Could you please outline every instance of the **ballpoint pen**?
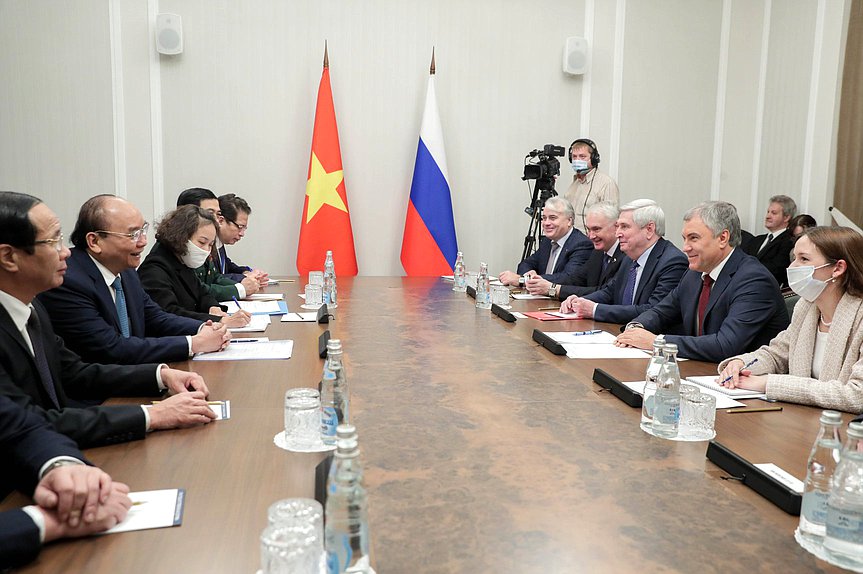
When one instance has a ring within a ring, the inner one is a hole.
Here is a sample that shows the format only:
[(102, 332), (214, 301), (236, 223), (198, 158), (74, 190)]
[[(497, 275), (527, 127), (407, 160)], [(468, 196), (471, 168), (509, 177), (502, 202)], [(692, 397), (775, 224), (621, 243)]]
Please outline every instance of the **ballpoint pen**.
[(260, 342), (260, 339), (256, 338), (240, 338), (238, 339), (230, 339), (230, 343), (234, 344), (243, 343), (247, 343)]
[(237, 306), (238, 310), (242, 310), (242, 308), (236, 296), (233, 296), (232, 299), (235, 303)]
[(767, 412), (782, 411), (784, 407), (778, 406), (772, 407), (746, 408), (738, 408), (728, 409), (727, 412), (729, 414), (739, 414), (750, 413)]
[(559, 311), (560, 307), (561, 306), (555, 306), (553, 307), (541, 307), (536, 310), (541, 311), (545, 311), (552, 310)]
[[(758, 360), (757, 358), (753, 358), (749, 363), (745, 364), (741, 371), (749, 369), (751, 366), (755, 364)], [(726, 385), (724, 384), (733, 379), (733, 375), (729, 375), (729, 376), (722, 380), (719, 384), (719, 386), (724, 386)]]
[(568, 333), (573, 336), (589, 335), (602, 333), (602, 330), (596, 329), (594, 330), (589, 330), (580, 332), (576, 332)]

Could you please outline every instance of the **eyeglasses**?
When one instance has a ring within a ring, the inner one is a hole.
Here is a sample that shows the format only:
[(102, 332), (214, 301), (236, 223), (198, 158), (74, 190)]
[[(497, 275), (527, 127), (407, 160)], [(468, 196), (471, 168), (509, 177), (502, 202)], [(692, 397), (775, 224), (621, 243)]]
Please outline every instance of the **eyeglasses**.
[(129, 238), (136, 243), (140, 241), (141, 237), (146, 237), (149, 229), (149, 223), (145, 222), (142, 228), (135, 230), (130, 233), (125, 233), (103, 230), (97, 230), (93, 232), (96, 233), (112, 235)]
[(57, 252), (61, 252), (63, 248), (64, 235), (61, 232), (57, 237), (53, 238), (38, 240), (34, 241), (34, 245), (42, 244), (46, 244), (52, 246)]
[(234, 225), (240, 231), (244, 231), (248, 229), (248, 225), (240, 224), (232, 220), (226, 218), (225, 220), (230, 223)]

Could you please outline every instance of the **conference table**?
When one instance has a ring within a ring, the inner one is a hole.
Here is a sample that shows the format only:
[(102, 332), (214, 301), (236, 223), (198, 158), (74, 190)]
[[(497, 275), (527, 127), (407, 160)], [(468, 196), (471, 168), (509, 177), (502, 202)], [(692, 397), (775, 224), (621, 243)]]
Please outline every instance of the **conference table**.
[[(512, 324), (472, 305), (475, 301), (438, 278), (339, 278), (339, 305), (330, 324), (272, 322), (264, 336), (295, 341), (291, 359), (282, 361), (182, 362), (174, 366), (199, 372), (209, 384), (212, 399), (230, 399), (232, 418), (196, 428), (152, 433), (145, 440), (87, 450), (88, 458), (135, 491), (185, 487), (186, 501), (182, 526), (51, 543), (24, 572), (115, 572), (252, 573), (259, 567), (259, 541), (268, 505), (280, 498), (315, 495), (315, 468), (326, 457), (316, 453), (291, 453), (273, 446), (273, 436), (283, 428), (283, 396), (288, 387), (317, 387), (323, 363), (317, 352), (318, 338), (325, 329), (342, 341), (351, 396), (351, 420), (357, 427), (368, 492), (373, 565), (378, 573), (543, 572), (840, 572), (801, 549), (792, 536), (798, 521), (705, 459), (708, 442), (676, 442), (653, 437), (639, 429), (640, 409), (629, 407), (591, 381), (596, 367), (623, 381), (642, 379), (648, 359), (576, 360), (552, 354), (531, 340), (532, 329), (572, 331), (597, 327), (616, 333), (618, 326), (584, 321), (540, 322), (526, 317)], [(717, 440), (750, 462), (771, 462), (803, 480), (808, 452), (818, 429), (818, 408), (784, 404), (783, 411), (731, 415), (721, 409), (716, 416)], [(301, 280), (268, 289), (284, 292), (290, 311), (300, 311)], [(683, 376), (715, 373), (715, 365), (688, 360), (680, 364)], [(550, 304), (546, 301), (513, 301), (513, 311), (528, 311)], [(26, 502), (21, 495), (11, 495), (1, 506), (5, 509)], [(116, 398), (111, 403), (143, 402)]]

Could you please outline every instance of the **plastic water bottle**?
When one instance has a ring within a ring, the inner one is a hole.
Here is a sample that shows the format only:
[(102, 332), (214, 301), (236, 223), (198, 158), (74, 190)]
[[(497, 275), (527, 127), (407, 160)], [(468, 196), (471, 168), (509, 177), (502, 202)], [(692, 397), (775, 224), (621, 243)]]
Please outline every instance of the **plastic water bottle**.
[(466, 271), (463, 259), (463, 253), (459, 251), (457, 254), (457, 258), (454, 267), (454, 280), (453, 291), (460, 292), (466, 292)]
[(321, 437), (323, 442), (328, 445), (336, 444), (336, 432), (337, 426), (349, 420), (349, 396), (347, 379), (342, 362), (342, 345), (340, 339), (330, 339), (327, 344), (327, 358), (324, 364), (320, 390), (321, 402)]
[(477, 281), (476, 292), (476, 308), (483, 309), (490, 309), (491, 305), (490, 282), (487, 263), (480, 263), (480, 269)]
[(323, 299), (323, 303), (331, 307), (337, 306), (337, 294), (336, 277), (334, 269), (334, 263), (332, 253), (329, 249), (326, 254), (324, 269)]
[(837, 565), (859, 571), (863, 566), (863, 450), (863, 423), (851, 423), (848, 428), (846, 441), (841, 454), (841, 459), (833, 476), (831, 492), (827, 504), (826, 532), (823, 547), (831, 561)]
[(840, 413), (830, 410), (824, 410), (820, 418), (820, 429), (809, 455), (799, 525), (799, 535), (807, 541), (820, 546), (823, 542), (825, 534), (827, 513), (827, 503), (831, 488), (831, 480), (836, 470), (842, 447), (840, 435), (841, 417)]
[(657, 388), (654, 398), (654, 408), (652, 428), (654, 435), (665, 438), (677, 437), (680, 413), (680, 376), (677, 361), (677, 344), (666, 343), (664, 347), (664, 361), (657, 380)]
[(325, 545), (327, 556), (327, 574), (354, 573), (369, 573), (369, 537), (367, 495), (363, 482), (363, 473), (360, 461), (357, 437), (354, 427), (347, 425), (339, 425), (338, 430), (339, 437), (334, 461), (327, 482), (327, 498), (325, 512)]
[(664, 363), (664, 348), (665, 342), (664, 337), (660, 335), (655, 338), (653, 345), (653, 354), (647, 366), (645, 377), (645, 386), (643, 392), (642, 411), (640, 427), (644, 430), (649, 433), (652, 428), (655, 396), (658, 376)]

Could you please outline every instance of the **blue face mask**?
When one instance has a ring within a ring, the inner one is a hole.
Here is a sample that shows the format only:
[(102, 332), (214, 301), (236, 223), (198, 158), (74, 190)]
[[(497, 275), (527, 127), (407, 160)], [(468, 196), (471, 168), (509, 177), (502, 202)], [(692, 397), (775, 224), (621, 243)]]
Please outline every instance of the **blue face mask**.
[(584, 173), (589, 170), (589, 166), (587, 161), (583, 160), (574, 160), (571, 165), (574, 172), (577, 173)]

